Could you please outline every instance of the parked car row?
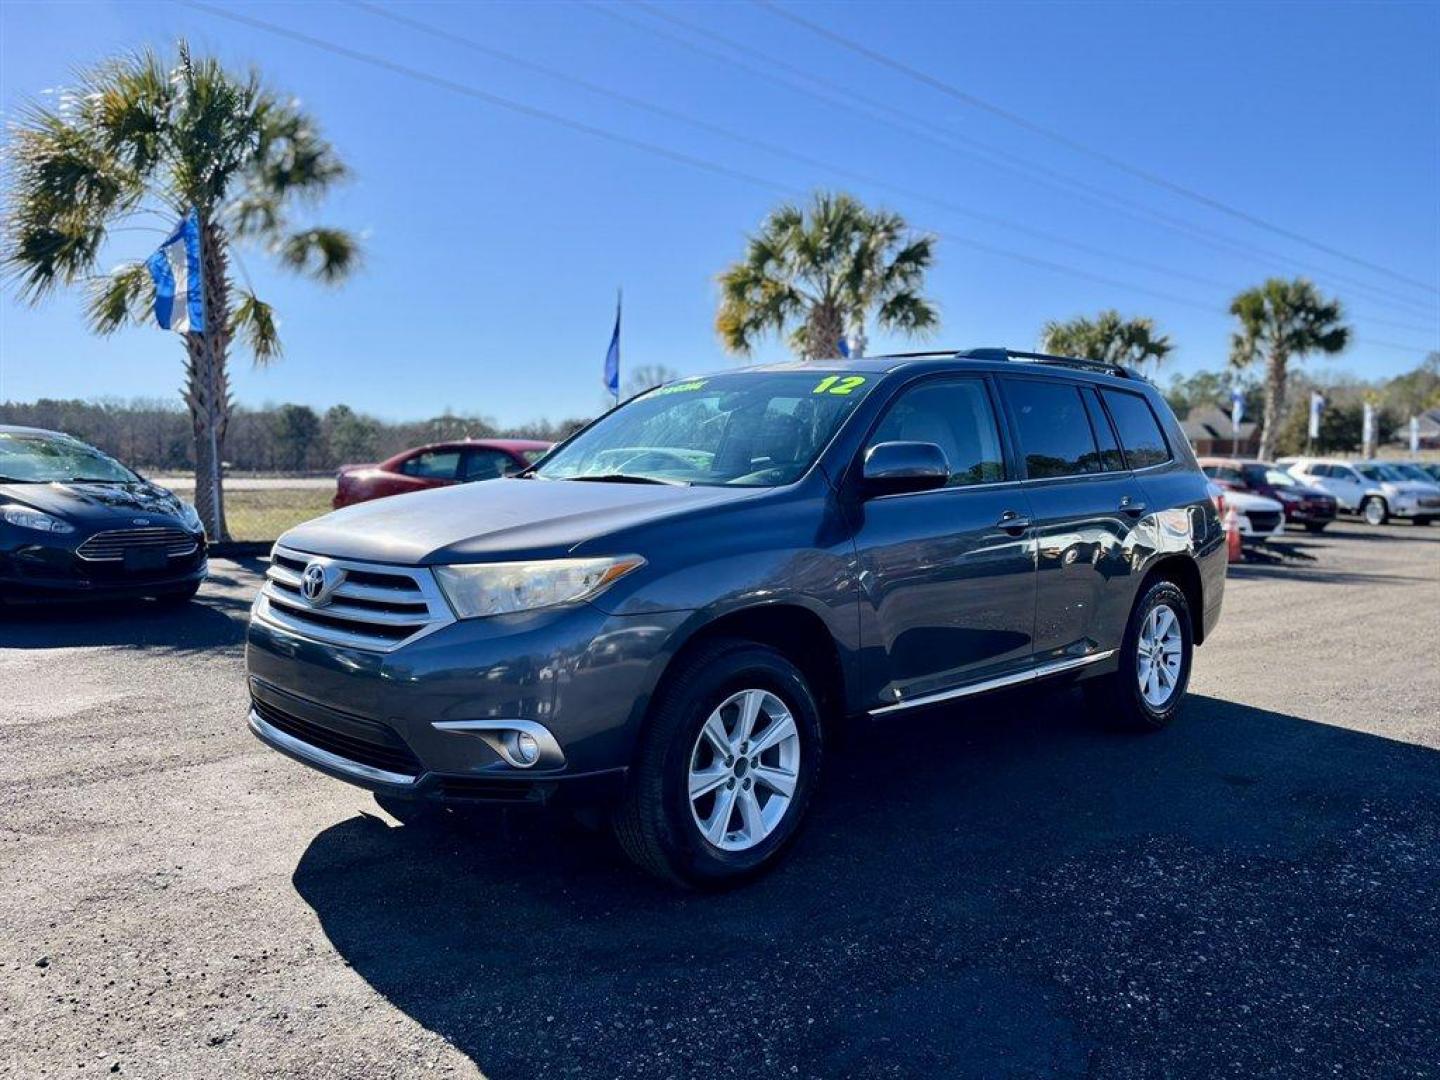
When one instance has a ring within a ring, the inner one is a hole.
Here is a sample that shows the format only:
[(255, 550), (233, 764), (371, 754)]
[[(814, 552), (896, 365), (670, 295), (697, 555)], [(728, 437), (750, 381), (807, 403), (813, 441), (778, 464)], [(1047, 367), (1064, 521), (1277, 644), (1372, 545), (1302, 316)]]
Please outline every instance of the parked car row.
[(1335, 458), (1283, 458), (1279, 463), (1298, 479), (1332, 495), (1344, 511), (1358, 514), (1371, 525), (1382, 525), (1393, 517), (1425, 524), (1440, 518), (1440, 480), (1433, 477), (1425, 467), (1415, 463), (1372, 461), (1350, 462)]
[(1317, 534), (1342, 513), (1356, 514), (1372, 525), (1381, 525), (1394, 518), (1425, 525), (1440, 519), (1440, 464), (1370, 461), (1353, 462), (1328, 458), (1284, 458), (1273, 464), (1251, 459), (1207, 457), (1199, 459), (1204, 472), (1225, 495), (1229, 506), (1239, 514), (1241, 532), (1247, 539), (1264, 540), (1283, 532), (1284, 525), (1295, 525)]

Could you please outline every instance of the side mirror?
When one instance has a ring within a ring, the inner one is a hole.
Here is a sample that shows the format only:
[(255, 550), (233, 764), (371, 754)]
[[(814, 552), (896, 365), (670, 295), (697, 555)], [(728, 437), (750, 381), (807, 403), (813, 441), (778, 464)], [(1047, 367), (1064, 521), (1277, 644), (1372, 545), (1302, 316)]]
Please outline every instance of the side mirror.
[(950, 478), (949, 466), (943, 449), (935, 443), (894, 441), (876, 444), (868, 450), (865, 456), (862, 475), (866, 495), (873, 496), (929, 490), (945, 486)]

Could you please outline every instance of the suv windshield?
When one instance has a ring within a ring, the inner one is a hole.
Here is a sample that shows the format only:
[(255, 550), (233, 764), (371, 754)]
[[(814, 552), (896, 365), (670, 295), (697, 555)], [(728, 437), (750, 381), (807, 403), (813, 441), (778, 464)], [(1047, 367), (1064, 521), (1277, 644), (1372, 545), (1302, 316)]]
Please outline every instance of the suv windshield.
[(769, 487), (792, 483), (807, 470), (841, 424), (877, 380), (873, 376), (809, 369), (803, 372), (740, 372), (676, 382), (651, 390), (613, 411), (551, 454), (532, 474), (547, 479)]
[(136, 482), (140, 478), (118, 462), (90, 446), (73, 439), (24, 433), (0, 432), (0, 482), (33, 482), (37, 483), (86, 481), (114, 483)]

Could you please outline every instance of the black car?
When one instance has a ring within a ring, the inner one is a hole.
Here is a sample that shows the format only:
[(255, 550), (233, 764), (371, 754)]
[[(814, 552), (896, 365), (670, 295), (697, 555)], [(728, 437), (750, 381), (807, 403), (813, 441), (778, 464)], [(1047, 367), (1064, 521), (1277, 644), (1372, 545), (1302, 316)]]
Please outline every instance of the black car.
[(192, 598), (207, 574), (206, 538), (195, 508), (93, 447), (59, 432), (0, 425), (0, 604), (142, 596), (177, 602)]
[(841, 723), (864, 716), (874, 732), (925, 749), (908, 712), (1023, 683), (1080, 681), (1099, 716), (1132, 729), (1156, 730), (1178, 714), (1193, 654), (1218, 621), (1226, 572), (1225, 535), (1196, 460), (1164, 399), (1149, 382), (1113, 366), (989, 349), (968, 352), (756, 367), (670, 383), (641, 395), (583, 429), (519, 476), (366, 502), (297, 527), (279, 539), (247, 632), (251, 730), (273, 747), (325, 773), (375, 790), (398, 815), (469, 800), (513, 805), (572, 799), (606, 804), (621, 844), (641, 866), (678, 883), (712, 885), (738, 880), (771, 864), (795, 833), (820, 780), (824, 748)]

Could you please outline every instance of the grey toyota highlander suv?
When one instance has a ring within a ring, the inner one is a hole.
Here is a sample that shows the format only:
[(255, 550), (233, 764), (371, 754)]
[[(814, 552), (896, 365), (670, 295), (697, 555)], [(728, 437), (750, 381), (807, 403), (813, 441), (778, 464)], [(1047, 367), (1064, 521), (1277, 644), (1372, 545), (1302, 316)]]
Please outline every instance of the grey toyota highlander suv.
[(247, 632), (251, 728), (264, 742), (310, 766), (377, 792), (387, 805), (578, 800), (606, 807), (623, 848), (644, 867), (673, 881), (703, 887), (735, 882), (773, 863), (796, 833), (820, 781), (825, 742), (847, 718), (896, 724), (904, 711), (1037, 680), (1082, 682), (1090, 709), (1140, 731), (1167, 725), (1180, 709), (1193, 655), (1220, 615), (1226, 561), (1224, 535), (1202, 475), (1172, 414), (1153, 385), (1123, 369), (1064, 358), (983, 350), (756, 367), (668, 383), (599, 418), (518, 477), (364, 503), (295, 528), (278, 542)]

